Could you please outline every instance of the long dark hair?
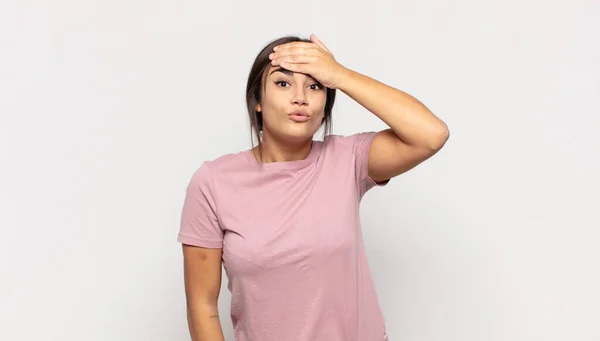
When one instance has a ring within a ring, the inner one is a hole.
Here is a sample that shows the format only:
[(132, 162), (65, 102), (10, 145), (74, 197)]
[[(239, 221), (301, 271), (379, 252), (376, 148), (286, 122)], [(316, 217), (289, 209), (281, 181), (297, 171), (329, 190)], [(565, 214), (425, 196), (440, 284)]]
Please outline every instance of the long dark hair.
[[(253, 148), (255, 145), (255, 140), (258, 145), (262, 154), (261, 136), (260, 133), (263, 128), (263, 124), (262, 113), (256, 111), (256, 107), (260, 102), (263, 96), (265, 88), (264, 76), (270, 64), (269, 54), (273, 52), (273, 47), (291, 42), (311, 42), (310, 39), (306, 39), (295, 36), (285, 36), (269, 42), (258, 54), (252, 66), (247, 80), (246, 95), (247, 110), (249, 115), (251, 134), (251, 141)], [(324, 117), (321, 126), (324, 126), (324, 136), (331, 134), (332, 128), (332, 111), (335, 100), (336, 93), (336, 89), (327, 88), (326, 93), (326, 101), (324, 109)]]

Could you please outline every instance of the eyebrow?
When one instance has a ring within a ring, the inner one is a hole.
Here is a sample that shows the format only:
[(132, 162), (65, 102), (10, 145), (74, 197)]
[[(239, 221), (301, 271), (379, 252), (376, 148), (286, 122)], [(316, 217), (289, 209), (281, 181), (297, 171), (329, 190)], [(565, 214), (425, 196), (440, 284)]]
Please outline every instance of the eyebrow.
[(269, 75), (273, 74), (275, 72), (281, 72), (291, 77), (293, 76), (293, 72), (289, 70), (279, 67), (271, 71)]
[[(276, 68), (269, 73), (269, 76), (274, 73), (277, 72), (281, 72), (291, 77), (293, 76), (293, 72), (289, 70), (279, 67), (277, 68)], [(310, 75), (307, 74), (307, 77), (317, 82), (315, 78)]]

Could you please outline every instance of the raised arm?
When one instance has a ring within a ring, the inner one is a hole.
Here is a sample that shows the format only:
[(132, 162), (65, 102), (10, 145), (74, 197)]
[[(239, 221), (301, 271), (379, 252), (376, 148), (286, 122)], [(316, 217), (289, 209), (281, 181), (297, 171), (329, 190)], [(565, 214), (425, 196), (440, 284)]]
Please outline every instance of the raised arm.
[(345, 93), (383, 121), (390, 127), (377, 133), (371, 145), (369, 153), (369, 176), (377, 182), (386, 180), (408, 171), (437, 153), (444, 145), (449, 137), (449, 130), (446, 124), (436, 116), (422, 103), (414, 97), (408, 94), (355, 71), (349, 70), (340, 79), (339, 89)]
[(376, 183), (392, 178), (414, 167), (432, 156), (443, 147), (449, 136), (449, 130), (446, 124), (429, 110), (425, 105), (409, 94), (345, 67), (338, 63), (331, 52), (315, 35), (311, 35), (310, 42), (293, 42), (274, 47), (274, 51), (270, 56), (273, 65), (277, 65), (294, 72), (309, 74), (318, 81), (329, 88), (339, 89), (374, 114), (390, 127), (378, 133), (372, 142), (369, 153), (369, 175)]

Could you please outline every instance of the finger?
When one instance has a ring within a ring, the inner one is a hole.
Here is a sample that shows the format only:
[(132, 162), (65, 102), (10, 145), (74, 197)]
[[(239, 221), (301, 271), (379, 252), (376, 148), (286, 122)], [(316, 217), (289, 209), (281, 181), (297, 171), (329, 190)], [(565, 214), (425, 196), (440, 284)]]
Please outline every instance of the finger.
[(292, 42), (288, 43), (276, 46), (272, 49), (275, 51), (279, 51), (297, 47), (300, 48), (307, 48), (307, 49), (311, 48), (315, 48), (315, 44), (312, 42)]
[(308, 74), (307, 69), (307, 64), (291, 63), (287, 62), (283, 62), (279, 65), (283, 68), (293, 72), (299, 73)]
[(317, 35), (311, 34), (310, 38), (311, 40), (312, 41), (324, 50), (329, 53), (332, 54), (332, 53), (324, 44), (320, 39), (315, 36)]
[(270, 59), (274, 59), (287, 56), (294, 55), (311, 55), (313, 56), (321, 52), (317, 51), (317, 49), (313, 48), (308, 49), (303, 47), (293, 47), (291, 48), (284, 49), (276, 52), (271, 53), (269, 56)]
[(318, 58), (314, 56), (300, 55), (289, 55), (282, 57), (273, 59), (272, 62), (273, 65), (277, 65), (282, 63), (282, 62), (286, 63), (295, 64), (305, 64), (312, 63), (316, 62)]

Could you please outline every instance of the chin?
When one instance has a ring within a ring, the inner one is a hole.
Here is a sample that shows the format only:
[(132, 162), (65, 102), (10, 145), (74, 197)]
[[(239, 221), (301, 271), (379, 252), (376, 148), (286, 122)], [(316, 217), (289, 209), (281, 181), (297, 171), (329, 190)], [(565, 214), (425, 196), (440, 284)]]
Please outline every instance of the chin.
[(303, 141), (308, 139), (312, 139), (314, 135), (318, 130), (319, 127), (315, 128), (307, 126), (304, 127), (299, 126), (295, 127), (290, 127), (279, 133), (287, 140), (296, 142), (297, 141)]

